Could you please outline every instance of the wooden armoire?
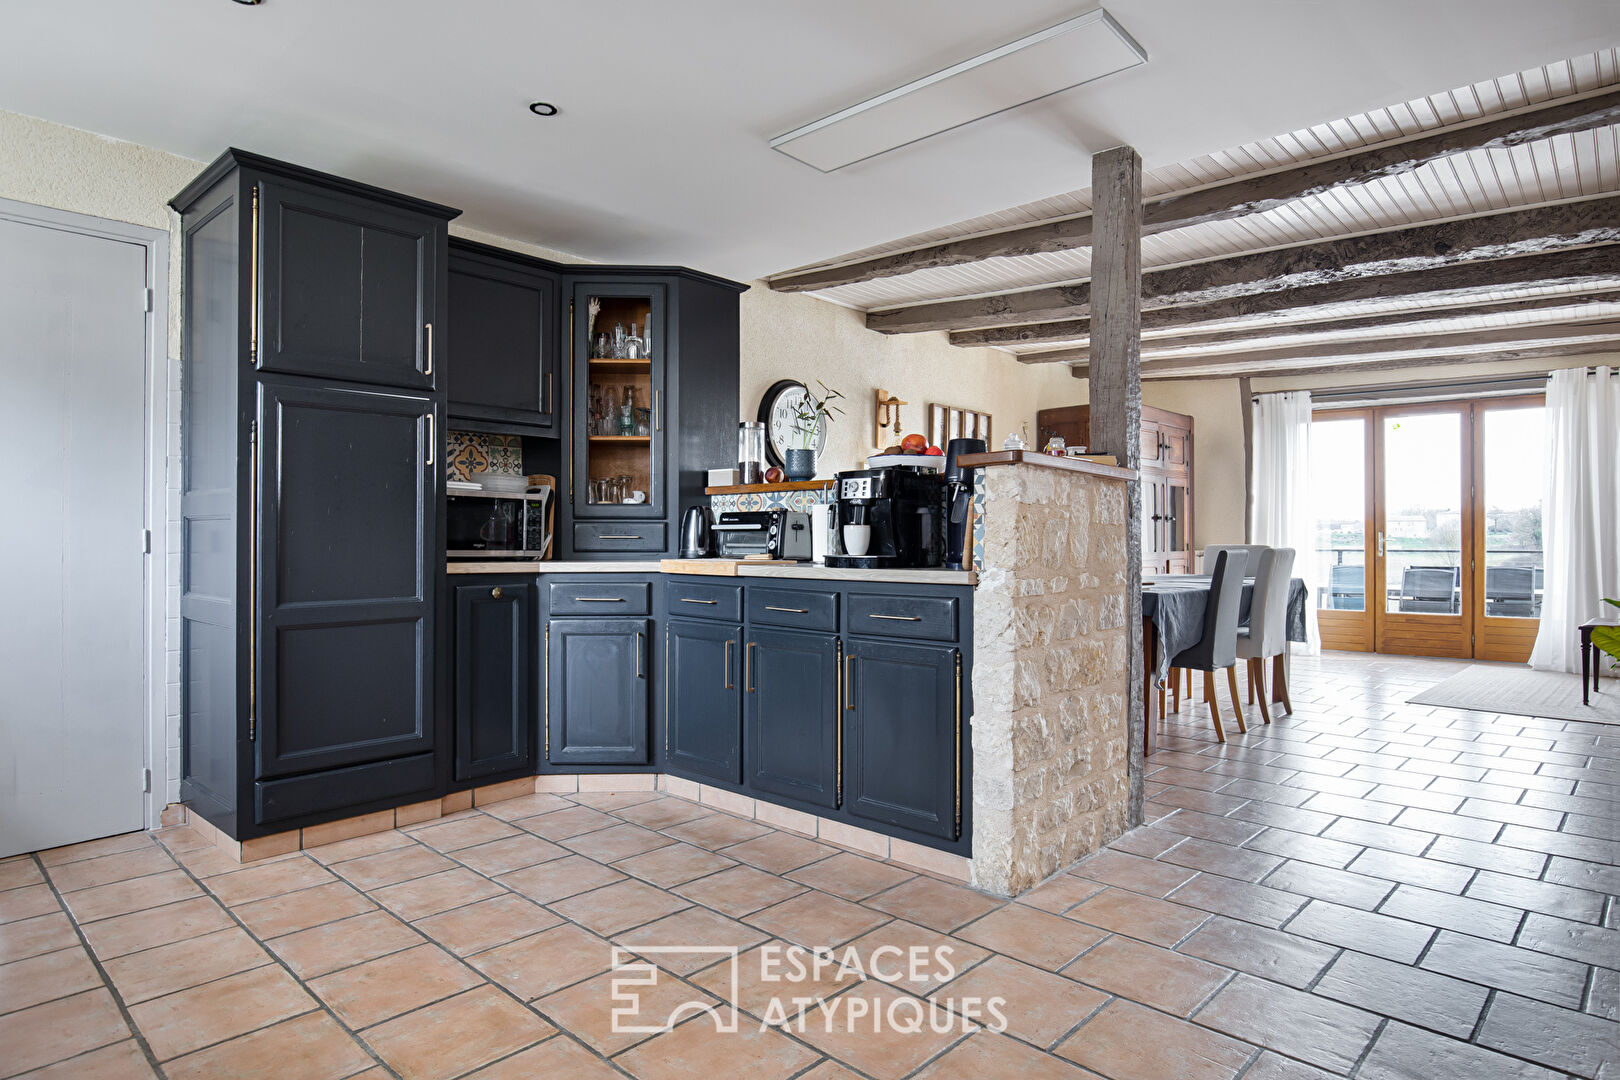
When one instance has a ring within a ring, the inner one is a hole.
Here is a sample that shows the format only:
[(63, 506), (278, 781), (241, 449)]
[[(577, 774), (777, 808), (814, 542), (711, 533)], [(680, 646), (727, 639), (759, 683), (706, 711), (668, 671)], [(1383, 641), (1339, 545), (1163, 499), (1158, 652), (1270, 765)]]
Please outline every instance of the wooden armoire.
[[(1194, 552), (1192, 498), (1193, 420), (1191, 416), (1143, 405), (1141, 425), (1142, 543), (1143, 575), (1197, 572)], [(1057, 434), (1069, 445), (1089, 445), (1089, 405), (1040, 410), (1037, 415), (1037, 447), (1044, 447), (1048, 439)]]

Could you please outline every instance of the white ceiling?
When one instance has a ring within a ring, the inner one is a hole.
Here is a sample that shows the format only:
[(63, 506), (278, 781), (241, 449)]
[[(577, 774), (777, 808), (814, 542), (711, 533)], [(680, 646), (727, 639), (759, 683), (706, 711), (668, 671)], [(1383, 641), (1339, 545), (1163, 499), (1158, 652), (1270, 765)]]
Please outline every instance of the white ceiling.
[[(465, 224), (598, 260), (682, 263), (745, 280), (1086, 186), (1090, 153), (1124, 141), (1136, 146), (1151, 169), (1620, 41), (1620, 7), (1610, 0), (1112, 0), (1105, 6), (1149, 53), (1149, 64), (826, 175), (769, 150), (770, 137), (1094, 6), (1087, 0), (615, 0), (611, 3), (520, 0), (268, 0), (253, 8), (222, 0), (5, 2), (0, 11), (8, 48), (0, 73), (0, 107), (205, 160), (231, 144), (462, 207)], [(560, 116), (538, 120), (524, 108), (534, 98), (556, 102)]]

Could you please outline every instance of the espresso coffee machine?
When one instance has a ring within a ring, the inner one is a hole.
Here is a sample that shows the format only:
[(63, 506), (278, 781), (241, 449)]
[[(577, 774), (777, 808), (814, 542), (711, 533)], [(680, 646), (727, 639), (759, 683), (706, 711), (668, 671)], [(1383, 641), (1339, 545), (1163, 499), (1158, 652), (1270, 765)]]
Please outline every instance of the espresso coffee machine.
[(928, 568), (941, 566), (945, 556), (945, 479), (938, 471), (908, 466), (890, 466), (880, 468), (836, 473), (832, 508), (833, 525), (842, 541), (842, 554), (827, 554), (826, 566), (838, 568)]
[(964, 455), (985, 453), (987, 444), (982, 440), (968, 438), (950, 439), (947, 448), (947, 467), (945, 472), (947, 509), (947, 542), (945, 563), (946, 569), (963, 570), (972, 505), (974, 469), (960, 465), (959, 458)]

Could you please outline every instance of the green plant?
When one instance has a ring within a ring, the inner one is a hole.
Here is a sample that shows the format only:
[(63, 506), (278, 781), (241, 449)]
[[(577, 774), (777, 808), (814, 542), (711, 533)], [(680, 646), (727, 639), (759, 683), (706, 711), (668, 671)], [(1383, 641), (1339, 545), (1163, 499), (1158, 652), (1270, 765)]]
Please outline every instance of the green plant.
[[(1600, 650), (1620, 662), (1620, 627), (1597, 627), (1592, 630), (1591, 639), (1593, 644)], [(1620, 609), (1620, 600), (1609, 598), (1603, 598), (1605, 603)]]
[(796, 449), (813, 449), (816, 435), (822, 423), (832, 421), (834, 413), (842, 414), (844, 410), (834, 402), (844, 397), (841, 393), (818, 380), (822, 393), (821, 398), (807, 391), (796, 412), (793, 430), (799, 445)]

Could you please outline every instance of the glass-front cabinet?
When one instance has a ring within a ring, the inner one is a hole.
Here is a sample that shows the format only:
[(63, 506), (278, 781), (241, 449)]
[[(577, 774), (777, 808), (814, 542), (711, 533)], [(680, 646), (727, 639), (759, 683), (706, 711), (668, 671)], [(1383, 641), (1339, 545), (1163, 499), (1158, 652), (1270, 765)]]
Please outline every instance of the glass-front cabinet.
[[(667, 389), (666, 286), (639, 282), (587, 282), (576, 283), (573, 294), (574, 430), (572, 443), (573, 515), (577, 520), (651, 519), (664, 517), (667, 496), (664, 404)], [(643, 550), (626, 530), (623, 538), (595, 529), (592, 533), (610, 551), (615, 538), (628, 546), (623, 550)]]

